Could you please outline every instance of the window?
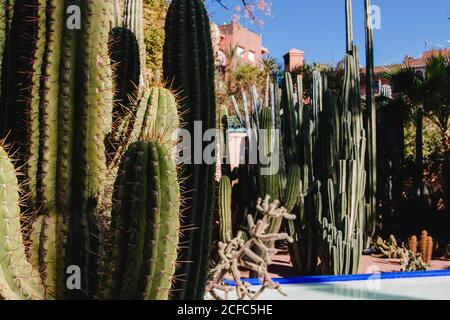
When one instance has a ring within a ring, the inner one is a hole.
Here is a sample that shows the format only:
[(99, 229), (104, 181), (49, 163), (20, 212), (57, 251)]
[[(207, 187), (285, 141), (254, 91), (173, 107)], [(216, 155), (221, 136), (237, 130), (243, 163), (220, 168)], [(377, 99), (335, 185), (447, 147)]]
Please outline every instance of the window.
[(238, 47), (237, 50), (237, 54), (238, 58), (243, 58), (244, 50), (245, 52), (244, 48), (240, 47)]
[(249, 51), (248, 54), (248, 60), (251, 62), (255, 62), (255, 53), (251, 51)]

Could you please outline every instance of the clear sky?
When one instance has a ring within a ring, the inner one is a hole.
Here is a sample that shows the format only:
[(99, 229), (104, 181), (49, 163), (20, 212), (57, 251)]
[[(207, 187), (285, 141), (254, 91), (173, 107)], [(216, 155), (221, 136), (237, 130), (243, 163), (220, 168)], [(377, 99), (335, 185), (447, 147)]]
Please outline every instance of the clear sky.
[[(276, 57), (281, 61), (282, 56), (293, 47), (305, 51), (307, 62), (337, 63), (345, 54), (345, 21), (344, 0), (272, 0), (272, 16), (264, 17), (264, 26), (260, 27), (256, 25), (248, 23), (241, 19), (240, 23), (252, 30), (263, 35), (263, 45), (270, 50), (270, 55)], [(450, 0), (372, 0), (372, 5), (378, 6), (381, 11), (381, 29), (374, 31), (375, 51), (375, 64), (380, 65), (401, 62), (406, 53), (413, 57), (420, 56), (424, 50), (439, 47), (450, 48)], [(219, 24), (229, 22), (234, 13), (232, 10), (241, 0), (222, 0), (229, 7), (228, 11), (213, 2), (215, 0), (207, 0), (211, 20)], [(353, 0), (353, 10), (355, 42), (362, 51), (364, 47), (364, 0)], [(364, 55), (360, 56), (360, 64), (365, 65)]]

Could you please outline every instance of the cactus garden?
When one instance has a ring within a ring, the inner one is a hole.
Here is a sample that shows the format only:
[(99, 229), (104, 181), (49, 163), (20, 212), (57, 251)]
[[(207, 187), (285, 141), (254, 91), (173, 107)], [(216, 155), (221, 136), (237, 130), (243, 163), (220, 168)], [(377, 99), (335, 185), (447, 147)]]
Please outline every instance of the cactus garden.
[[(0, 245), (0, 300), (256, 300), (271, 290), (282, 296), (286, 294), (277, 278), (313, 276), (347, 276), (374, 272), (368, 266), (390, 261), (393, 271), (409, 272), (450, 267), (450, 140), (449, 135), (450, 49), (428, 55), (424, 72), (406, 62), (379, 73), (376, 64), (377, 42), (370, 0), (340, 0), (339, 18), (343, 22), (342, 60), (336, 65), (293, 63), (299, 52), (293, 51), (285, 57), (285, 68), (264, 48), (257, 52), (247, 50), (239, 19), (257, 24), (271, 16), (269, 1), (197, 0), (0, 0)], [(216, 25), (215, 9), (235, 17), (229, 25)], [(354, 38), (360, 32), (365, 40), (361, 47)]]

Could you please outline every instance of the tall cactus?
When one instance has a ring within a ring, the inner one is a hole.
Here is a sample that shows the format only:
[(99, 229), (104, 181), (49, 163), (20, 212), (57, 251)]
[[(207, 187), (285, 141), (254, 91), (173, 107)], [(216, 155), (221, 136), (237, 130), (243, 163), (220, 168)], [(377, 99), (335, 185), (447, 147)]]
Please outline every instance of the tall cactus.
[(233, 238), (232, 222), (231, 203), (231, 190), (232, 190), (230, 178), (226, 176), (222, 176), (222, 177), (219, 183), (219, 190), (218, 194), (219, 204), (218, 204), (220, 223), (220, 241), (225, 243)]
[(180, 199), (180, 191), (177, 179), (177, 172), (167, 148), (156, 142), (136, 142), (131, 145), (122, 160), (118, 177), (115, 184), (114, 198), (115, 204), (112, 214), (112, 241), (109, 253), (105, 280), (102, 284), (104, 291), (102, 295), (109, 299), (143, 299), (150, 300), (167, 299), (169, 295), (177, 257), (180, 223), (179, 219)]
[(0, 191), (0, 201), (2, 205), (0, 208), (0, 255), (2, 258), (0, 262), (0, 296), (5, 299), (17, 300), (20, 299), (44, 299), (45, 293), (39, 274), (27, 260), (25, 247), (22, 236), (22, 232), (20, 212), (20, 204), (19, 185), (14, 167), (3, 147), (0, 147), (0, 184), (2, 187)]
[(114, 98), (115, 102), (114, 113), (120, 118), (124, 117), (128, 109), (127, 109), (130, 103), (130, 98), (137, 95), (140, 75), (140, 60), (138, 43), (135, 35), (131, 30), (121, 27), (116, 27), (111, 30), (109, 38), (110, 46), (110, 54), (111, 60), (114, 65), (114, 79), (115, 87)]
[[(96, 233), (95, 208), (105, 174), (106, 165), (103, 141), (111, 125), (112, 95), (111, 69), (107, 47), (110, 22), (110, 2), (89, 0), (74, 1), (38, 0), (31, 6), (29, 2), (18, 0), (15, 4), (15, 14), (10, 35), (16, 39), (7, 50), (11, 60), (8, 66), (8, 80), (5, 99), (2, 98), (2, 115), (5, 115), (2, 130), (3, 137), (10, 131), (22, 130), (21, 134), (11, 134), (10, 139), (20, 148), (18, 153), (26, 167), (26, 176), (29, 181), (30, 197), (34, 209), (39, 208), (48, 223), (43, 223), (41, 233), (44, 239), (55, 239), (58, 248), (65, 248), (66, 236), (65, 227), (69, 219), (67, 264), (81, 266), (83, 279), (83, 295), (91, 296), (88, 275), (94, 280), (98, 239)], [(60, 267), (45, 268), (44, 279), (58, 279), (57, 297), (65, 290)], [(81, 10), (81, 28), (69, 27), (65, 20), (69, 19), (68, 8), (76, 4)], [(46, 250), (46, 240), (39, 244), (46, 257), (40, 261), (64, 261), (65, 250)], [(56, 231), (55, 236), (47, 234)], [(26, 59), (26, 67), (21, 59)], [(31, 33), (31, 39), (25, 37)], [(16, 83), (21, 84), (15, 89)]]
[(156, 87), (143, 87), (130, 104), (128, 113), (121, 117), (117, 117), (117, 121), (114, 125), (109, 139), (114, 145), (108, 164), (108, 170), (112, 172), (116, 171), (119, 162), (125, 151), (132, 142), (139, 140), (144, 140), (153, 139), (159, 141), (172, 150), (176, 144), (177, 140), (176, 133), (180, 126), (180, 119), (178, 113), (178, 108), (177, 97), (168, 89)]
[(373, 40), (373, 28), (371, 18), (371, 0), (365, 0), (365, 16), (366, 38), (366, 103), (365, 126), (368, 141), (366, 170), (367, 172), (367, 185), (366, 192), (369, 205), (366, 220), (366, 227), (364, 231), (365, 240), (367, 243), (375, 231), (375, 227), (377, 206), (377, 138), (376, 128), (377, 130), (376, 107), (373, 84), (374, 82), (374, 63)]
[(143, 0), (125, 0), (124, 9), (123, 26), (128, 29), (132, 31), (136, 36), (139, 48), (139, 52), (140, 62), (141, 71), (140, 84), (144, 84), (146, 77), (146, 49), (144, 33), (144, 5)]
[[(14, 0), (0, 0), (0, 84), (2, 83), (3, 73), (3, 68), (4, 60), (6, 53), (6, 48), (8, 41), (8, 37), (13, 11)], [(1, 90), (0, 92), (0, 98), (1, 96)]]
[[(214, 77), (215, 71), (209, 19), (203, 1), (191, 0), (172, 0), (166, 20), (166, 39), (164, 49), (164, 78), (166, 82), (172, 84), (172, 88), (181, 95), (181, 115), (186, 129), (191, 133), (191, 137), (202, 135), (206, 130), (215, 128), (216, 122), (215, 84)], [(177, 282), (175, 286), (177, 298), (193, 299), (203, 299), (209, 262), (212, 218), (213, 214), (215, 187), (214, 183), (215, 165), (203, 163), (185, 165), (184, 175), (185, 179), (184, 184), (188, 201), (185, 213), (185, 226), (190, 226), (191, 230), (186, 230), (181, 241), (187, 245), (181, 252), (181, 261), (192, 261), (192, 263), (185, 263), (179, 271), (179, 275), (185, 275), (185, 281)], [(202, 153), (204, 146), (190, 145), (191, 156), (198, 158)], [(201, 122), (202, 130), (194, 129), (195, 122)]]

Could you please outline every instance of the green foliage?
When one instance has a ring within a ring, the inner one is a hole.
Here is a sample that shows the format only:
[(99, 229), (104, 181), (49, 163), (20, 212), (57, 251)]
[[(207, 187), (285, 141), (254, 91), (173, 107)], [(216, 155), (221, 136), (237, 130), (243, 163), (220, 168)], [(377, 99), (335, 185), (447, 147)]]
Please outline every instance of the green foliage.
[(145, 43), (147, 54), (146, 58), (148, 68), (153, 76), (153, 80), (158, 80), (159, 73), (162, 68), (164, 40), (165, 36), (164, 23), (168, 7), (166, 0), (144, 0), (144, 21), (145, 25), (144, 32)]
[(258, 84), (261, 86), (261, 82), (263, 79), (263, 73), (260, 68), (254, 65), (248, 63), (244, 63), (237, 66), (234, 76), (235, 78), (237, 88), (245, 90), (249, 90), (253, 84)]

